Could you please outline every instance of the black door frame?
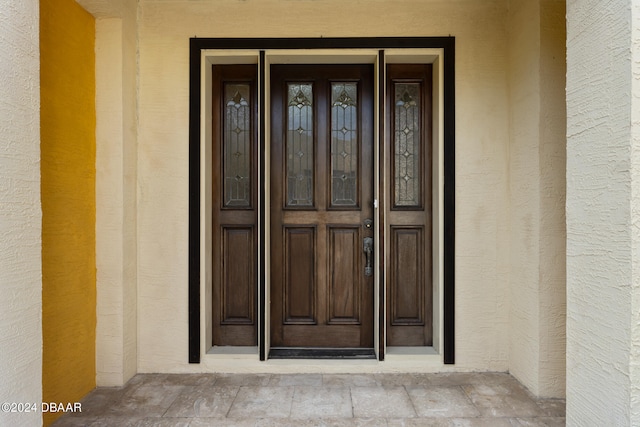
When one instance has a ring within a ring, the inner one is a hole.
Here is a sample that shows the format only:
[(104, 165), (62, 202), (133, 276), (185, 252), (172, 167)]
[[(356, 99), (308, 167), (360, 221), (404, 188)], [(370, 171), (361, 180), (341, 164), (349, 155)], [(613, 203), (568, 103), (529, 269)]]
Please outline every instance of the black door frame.
[[(444, 125), (443, 158), (444, 162), (443, 275), (443, 356), (445, 364), (455, 364), (455, 168), (455, 37), (416, 37), (400, 38), (385, 38), (194, 38), (190, 38), (189, 167), (189, 282), (188, 288), (189, 312), (189, 363), (200, 363), (201, 349), (200, 296), (201, 238), (200, 213), (201, 171), (201, 51), (208, 49), (251, 49), (260, 51), (259, 68), (261, 111), (265, 111), (265, 51), (273, 49), (351, 49), (434, 48), (443, 49)], [(260, 306), (265, 307), (266, 286), (265, 273), (265, 255), (263, 247), (258, 249), (261, 268), (258, 272), (259, 282), (258, 297)], [(262, 361), (266, 360), (266, 337), (265, 310), (262, 310), (258, 334), (259, 356)], [(264, 167), (265, 161), (264, 145), (265, 131), (265, 118), (263, 114), (258, 118), (260, 134), (259, 160)], [(261, 214), (259, 240), (264, 241), (264, 219)], [(381, 346), (380, 360), (384, 360), (384, 346)], [(261, 199), (259, 210), (264, 211), (264, 199)], [(264, 176), (258, 176), (260, 185), (264, 185)], [(381, 315), (381, 325), (384, 320)]]

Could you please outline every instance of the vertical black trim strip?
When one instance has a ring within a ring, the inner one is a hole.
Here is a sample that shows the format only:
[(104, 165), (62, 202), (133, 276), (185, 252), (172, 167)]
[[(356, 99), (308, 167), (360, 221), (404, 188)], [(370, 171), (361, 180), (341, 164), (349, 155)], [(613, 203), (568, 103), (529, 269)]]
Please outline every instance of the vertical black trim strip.
[(200, 161), (200, 114), (201, 92), (200, 88), (201, 78), (201, 57), (200, 48), (195, 45), (194, 39), (190, 40), (190, 77), (189, 88), (190, 92), (189, 113), (189, 240), (188, 248), (189, 252), (189, 288), (188, 292), (189, 310), (188, 320), (189, 324), (189, 363), (200, 363), (200, 357), (200, 268)]
[(386, 320), (385, 315), (386, 311), (385, 292), (385, 288), (386, 284), (385, 279), (386, 275), (385, 266), (386, 253), (384, 249), (385, 241), (384, 223), (385, 214), (384, 197), (385, 193), (384, 180), (384, 153), (386, 141), (385, 132), (385, 81), (386, 77), (385, 70), (385, 52), (381, 49), (378, 54), (378, 122), (378, 153), (379, 165), (378, 174), (376, 178), (379, 184), (378, 205), (380, 224), (378, 224), (380, 260), (379, 275), (379, 352), (378, 357), (380, 361), (384, 361), (386, 348), (386, 336), (385, 332)]
[(444, 273), (444, 323), (443, 327), (444, 335), (444, 364), (455, 364), (455, 220), (455, 38), (450, 38), (445, 42), (444, 55), (444, 183)]
[(265, 133), (266, 127), (265, 118), (266, 98), (265, 75), (266, 70), (265, 57), (265, 50), (260, 51), (258, 70), (259, 76), (259, 128), (260, 132), (259, 139), (259, 154), (261, 169), (259, 176), (259, 182), (263, 187), (263, 189), (259, 204), (259, 240), (261, 243), (258, 248), (260, 264), (259, 275), (260, 326), (259, 331), (259, 356), (261, 361), (266, 361), (266, 312), (267, 308), (266, 301), (266, 275), (265, 220), (265, 196), (267, 193), (266, 173), (267, 159), (265, 158), (266, 148), (266, 137)]

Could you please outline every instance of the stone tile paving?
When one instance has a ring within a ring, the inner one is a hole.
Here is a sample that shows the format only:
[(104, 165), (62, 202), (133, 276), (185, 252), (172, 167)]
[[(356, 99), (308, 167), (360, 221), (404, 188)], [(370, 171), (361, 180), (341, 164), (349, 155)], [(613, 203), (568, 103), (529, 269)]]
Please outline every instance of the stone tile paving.
[(559, 399), (536, 399), (510, 375), (502, 373), (448, 373), (444, 374), (302, 374), (288, 375), (264, 374), (138, 374), (122, 388), (97, 388), (82, 401), (82, 412), (66, 414), (54, 423), (54, 427), (78, 426), (185, 427), (211, 426), (256, 427), (305, 427), (309, 426), (354, 427), (358, 426), (411, 427), (423, 426), (446, 427), (551, 427), (565, 426), (565, 402)]

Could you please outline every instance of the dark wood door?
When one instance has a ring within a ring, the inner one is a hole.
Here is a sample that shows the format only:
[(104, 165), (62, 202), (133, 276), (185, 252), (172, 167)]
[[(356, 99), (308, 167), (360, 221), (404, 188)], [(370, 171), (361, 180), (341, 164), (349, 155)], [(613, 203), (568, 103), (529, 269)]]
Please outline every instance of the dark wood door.
[(373, 236), (373, 226), (369, 221), (373, 216), (373, 66), (367, 65), (272, 65), (271, 70), (271, 183), (270, 192), (271, 320), (271, 348), (373, 348), (373, 269), (366, 271), (368, 258), (372, 268), (373, 256), (364, 252), (365, 238)]

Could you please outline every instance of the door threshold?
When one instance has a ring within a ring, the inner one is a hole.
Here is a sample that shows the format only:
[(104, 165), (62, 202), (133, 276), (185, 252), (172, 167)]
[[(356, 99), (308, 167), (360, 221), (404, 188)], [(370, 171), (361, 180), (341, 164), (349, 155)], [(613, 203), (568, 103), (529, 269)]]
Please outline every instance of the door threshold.
[(269, 354), (269, 359), (372, 359), (376, 360), (376, 355), (373, 348), (271, 348)]

